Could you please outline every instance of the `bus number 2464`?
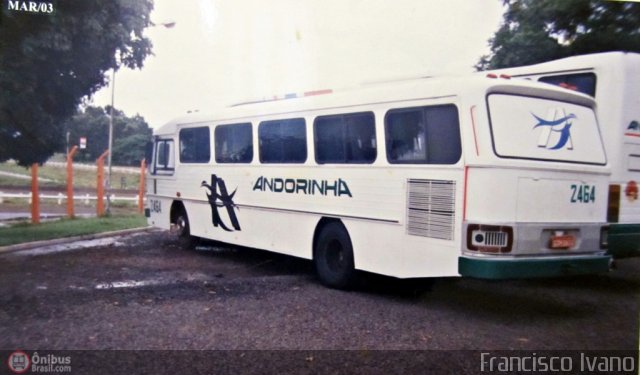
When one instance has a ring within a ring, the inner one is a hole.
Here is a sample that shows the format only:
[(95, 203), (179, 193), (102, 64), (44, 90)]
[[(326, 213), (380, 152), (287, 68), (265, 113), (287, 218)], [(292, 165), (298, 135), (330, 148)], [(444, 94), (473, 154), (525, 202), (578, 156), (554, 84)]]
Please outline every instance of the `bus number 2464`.
[(581, 185), (572, 184), (571, 186), (572, 194), (571, 199), (571, 203), (595, 203), (595, 197), (596, 191), (595, 186), (583, 184)]

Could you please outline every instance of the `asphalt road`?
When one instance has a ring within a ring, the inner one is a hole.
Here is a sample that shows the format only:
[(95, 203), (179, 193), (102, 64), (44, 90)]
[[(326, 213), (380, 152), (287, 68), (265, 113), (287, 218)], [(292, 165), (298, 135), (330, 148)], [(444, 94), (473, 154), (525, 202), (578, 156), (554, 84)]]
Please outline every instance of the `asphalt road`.
[[(177, 240), (165, 232), (155, 231), (92, 243), (77, 249), (61, 246), (0, 255), (0, 368), (5, 371), (6, 354), (18, 349), (47, 351), (66, 350), (228, 350), (224, 352), (145, 352), (173, 363), (199, 363), (203, 368), (194, 372), (209, 373), (207, 358), (216, 357), (218, 373), (236, 372), (239, 368), (219, 367), (223, 362), (257, 367), (240, 368), (239, 372), (281, 372), (287, 358), (294, 358), (297, 373), (353, 373), (349, 360), (356, 359), (364, 372), (397, 372), (399, 364), (441, 374), (453, 368), (458, 372), (477, 373), (480, 353), (520, 349), (520, 353), (568, 350), (583, 351), (638, 350), (638, 299), (640, 288), (640, 259), (620, 260), (616, 269), (606, 275), (555, 279), (494, 281), (454, 278), (437, 280), (431, 289), (425, 280), (403, 281), (365, 274), (356, 290), (342, 291), (325, 288), (316, 281), (311, 262), (261, 251), (214, 244), (186, 251)], [(139, 366), (139, 352), (96, 352), (73, 354), (82, 357), (105, 363), (104, 356)], [(163, 363), (146, 359), (147, 366)], [(109, 367), (100, 366), (108, 374)]]

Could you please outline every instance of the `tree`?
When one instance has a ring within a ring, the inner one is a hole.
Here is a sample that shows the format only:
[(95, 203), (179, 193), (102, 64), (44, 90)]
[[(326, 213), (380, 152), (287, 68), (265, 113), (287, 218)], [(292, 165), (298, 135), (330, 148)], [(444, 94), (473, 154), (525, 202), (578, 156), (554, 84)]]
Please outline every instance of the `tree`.
[(121, 65), (133, 68), (141, 68), (144, 60), (151, 52), (151, 43), (143, 34), (143, 30), (151, 24), (149, 14), (153, 7), (153, 0), (66, 0), (54, 2), (55, 12), (51, 14), (40, 14), (4, 9), (0, 26), (0, 119), (0, 162), (13, 157), (22, 166), (43, 162), (55, 152), (63, 148), (65, 136), (63, 128), (64, 121), (74, 114), (83, 99), (91, 95), (107, 83), (106, 72)]
[(476, 66), (477, 70), (495, 69), (533, 64), (574, 55), (620, 50), (640, 52), (640, 3), (599, 0), (503, 0), (506, 9), (501, 27), (489, 41), (491, 52), (489, 56), (482, 56)]
[[(105, 108), (89, 106), (72, 117), (64, 123), (64, 133), (69, 132), (70, 146), (78, 143), (80, 137), (87, 137), (87, 147), (76, 154), (75, 160), (93, 163), (108, 147), (109, 105)], [(128, 117), (121, 111), (114, 108), (113, 113), (113, 121), (114, 139), (112, 160), (115, 165), (139, 165), (141, 159), (145, 157), (146, 147), (152, 136), (152, 130), (142, 116), (136, 115), (132, 117)]]

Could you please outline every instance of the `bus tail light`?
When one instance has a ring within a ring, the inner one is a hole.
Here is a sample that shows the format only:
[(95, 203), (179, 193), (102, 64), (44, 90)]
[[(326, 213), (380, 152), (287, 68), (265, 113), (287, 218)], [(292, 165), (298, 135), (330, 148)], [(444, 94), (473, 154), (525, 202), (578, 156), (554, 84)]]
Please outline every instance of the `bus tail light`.
[(620, 185), (613, 184), (609, 186), (608, 204), (607, 215), (607, 221), (610, 223), (617, 223), (619, 218), (620, 201), (621, 193), (621, 189)]
[(511, 252), (513, 243), (513, 228), (509, 226), (499, 226), (472, 224), (467, 227), (467, 249), (475, 251), (489, 253), (506, 253)]

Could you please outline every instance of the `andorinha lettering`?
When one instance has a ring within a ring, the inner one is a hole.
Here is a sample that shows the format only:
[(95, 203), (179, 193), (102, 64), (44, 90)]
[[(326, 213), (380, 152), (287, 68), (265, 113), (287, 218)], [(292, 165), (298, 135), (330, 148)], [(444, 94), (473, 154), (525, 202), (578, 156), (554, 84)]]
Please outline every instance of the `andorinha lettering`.
[(33, 13), (37, 13), (50, 14), (54, 13), (54, 4), (51, 2), (25, 1), (15, 0), (8, 0), (7, 9), (11, 11), (17, 11)]
[(326, 180), (281, 178), (268, 178), (261, 175), (256, 181), (252, 190), (269, 191), (279, 193), (318, 195), (326, 195), (341, 196), (345, 195), (352, 197), (350, 190), (347, 183), (341, 179), (330, 181)]

